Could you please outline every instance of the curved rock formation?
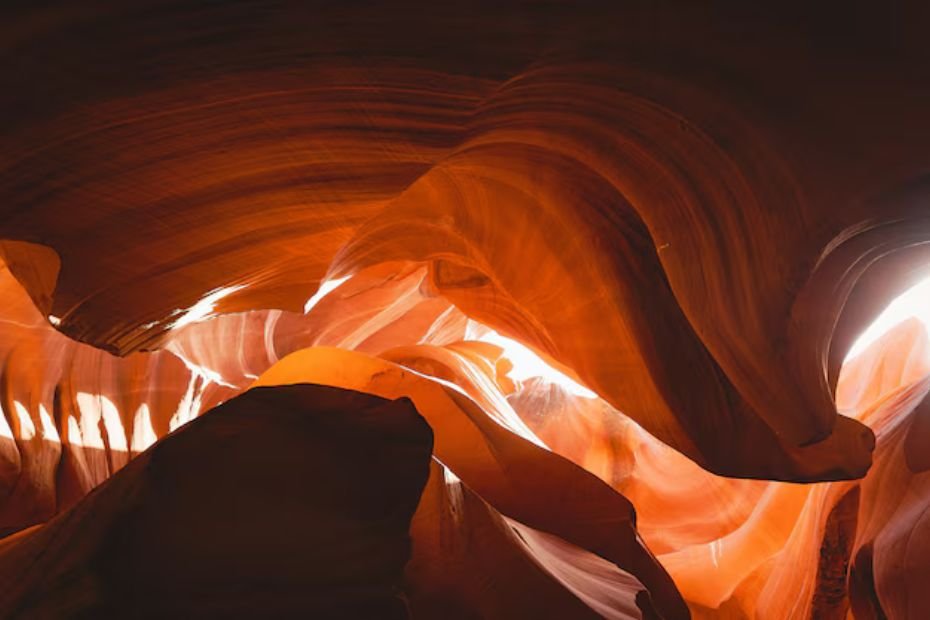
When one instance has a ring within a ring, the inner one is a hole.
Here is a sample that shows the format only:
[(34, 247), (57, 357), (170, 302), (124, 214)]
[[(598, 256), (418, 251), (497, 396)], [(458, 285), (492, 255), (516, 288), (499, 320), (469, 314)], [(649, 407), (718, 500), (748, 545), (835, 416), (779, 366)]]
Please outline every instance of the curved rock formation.
[[(413, 556), (392, 555), (378, 592), (392, 590), (369, 615), (541, 617), (917, 618), (927, 606), (921, 584), (926, 580), (930, 345), (921, 322), (905, 322), (851, 358), (855, 340), (896, 296), (930, 274), (929, 51), (925, 10), (906, 8), (754, 7), (726, 1), (713, 16), (687, 5), (452, 2), (434, 6), (275, 1), (218, 3), (158, 0), (78, 6), (55, 0), (4, 6), (0, 39), (0, 297), (0, 536), (0, 571), (12, 579), (0, 609), (19, 614), (131, 608), (158, 579), (182, 587), (159, 554), (191, 544), (195, 559), (225, 532), (261, 554), (265, 538), (206, 502), (206, 489), (234, 491), (231, 481), (288, 467), (300, 441), (285, 428), (319, 419), (254, 422), (271, 443), (240, 469), (199, 468), (179, 497), (152, 499), (159, 453), (182, 464), (206, 458), (224, 418), (261, 394), (290, 394), (293, 389), (255, 387), (311, 382), (338, 401), (344, 432), (307, 439), (340, 464), (358, 498), (377, 490), (347, 458), (359, 450), (373, 427), (351, 425), (377, 397), (409, 397), (437, 437), (430, 469), (376, 471), (409, 509), (391, 532), (413, 536)], [(135, 560), (151, 554), (151, 573), (87, 575), (76, 567), (92, 556)], [(175, 542), (115, 552), (112, 541), (152, 526)], [(233, 609), (174, 590), (163, 611)], [(262, 519), (302, 497), (301, 511), (315, 503), (281, 482)], [(216, 539), (193, 540), (181, 513), (217, 522)], [(140, 505), (115, 506), (120, 490), (137, 492)], [(282, 611), (318, 604), (281, 596)], [(230, 564), (228, 586), (254, 568)], [(361, 564), (346, 568), (346, 578), (365, 581)], [(239, 592), (242, 610), (267, 608)]]
[[(367, 395), (318, 386), (291, 386), (282, 388), (252, 390), (219, 407), (159, 443), (70, 510), (47, 523), (7, 538), (0, 549), (3, 576), (0, 603), (7, 617), (50, 617), (285, 616), (407, 618), (400, 590), (403, 568), (410, 554), (408, 527), (429, 472), (431, 432), (407, 400), (389, 401)], [(370, 484), (373, 470), (379, 472), (378, 485)], [(351, 434), (352, 447), (340, 439)]]

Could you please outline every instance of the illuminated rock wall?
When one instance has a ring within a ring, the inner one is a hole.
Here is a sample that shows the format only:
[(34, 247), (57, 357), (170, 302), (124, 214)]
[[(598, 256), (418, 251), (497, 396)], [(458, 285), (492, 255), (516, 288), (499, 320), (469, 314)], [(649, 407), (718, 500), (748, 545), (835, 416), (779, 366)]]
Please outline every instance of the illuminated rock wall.
[[(0, 141), (0, 532), (46, 524), (0, 543), (0, 570), (11, 574), (46, 546), (60, 555), (61, 571), (82, 554), (97, 554), (122, 517), (90, 523), (86, 511), (107, 510), (113, 489), (140, 484), (146, 467), (130, 460), (196, 417), (252, 397), (249, 387), (316, 383), (392, 399), (409, 397), (436, 437), (417, 513), (406, 519), (413, 542), (404, 580), (393, 573), (413, 617), (435, 617), (455, 608), (465, 617), (828, 617), (921, 618), (928, 569), (925, 538), (928, 341), (921, 323), (904, 323), (844, 364), (856, 338), (894, 297), (930, 272), (929, 55), (916, 12), (723, 8), (714, 17), (685, 6), (596, 8), (565, 3), (509, 8), (475, 2), (424, 8), (279, 2), (191, 4), (147, 1), (80, 6), (10, 7), (0, 31), (3, 130)], [(48, 583), (41, 574), (0, 600), (21, 613)], [(60, 529), (89, 542), (77, 551), (42, 542)], [(171, 471), (200, 470), (192, 447)]]

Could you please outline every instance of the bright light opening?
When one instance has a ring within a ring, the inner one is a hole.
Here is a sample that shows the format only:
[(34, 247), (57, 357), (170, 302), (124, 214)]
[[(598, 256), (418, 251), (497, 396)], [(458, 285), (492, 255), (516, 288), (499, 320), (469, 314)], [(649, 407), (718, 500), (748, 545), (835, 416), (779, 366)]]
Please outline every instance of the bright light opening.
[(29, 440), (36, 436), (36, 428), (30, 414), (25, 406), (18, 401), (14, 401), (14, 411), (16, 415), (19, 428), (19, 438), (23, 440)]
[(0, 407), (0, 436), (9, 439), (14, 439), (14, 436), (4, 413), (2, 407)]
[(320, 285), (316, 293), (307, 300), (304, 307), (304, 314), (309, 313), (322, 299), (349, 279), (351, 276), (343, 276), (345, 277), (329, 280), (324, 280)]
[(172, 314), (179, 317), (170, 324), (169, 328), (174, 330), (179, 329), (185, 326), (211, 318), (217, 303), (222, 299), (244, 288), (244, 285), (237, 285), (233, 286), (221, 287), (210, 292), (186, 311), (179, 309)]
[(44, 439), (51, 442), (60, 443), (60, 439), (58, 431), (48, 411), (44, 405), (40, 404), (39, 407), (40, 418)]
[(68, 416), (68, 432), (67, 436), (69, 445), (83, 447), (84, 445), (82, 434), (76, 419), (72, 416)]
[(597, 394), (576, 382), (566, 375), (548, 364), (531, 349), (512, 339), (503, 336), (492, 330), (478, 336), (477, 340), (496, 345), (503, 349), (503, 356), (511, 362), (514, 368), (506, 375), (516, 382), (521, 382), (534, 377), (539, 377), (550, 383), (556, 384), (575, 396), (592, 399), (597, 398)]
[(855, 342), (844, 360), (848, 361), (862, 353), (866, 348), (898, 324), (912, 317), (920, 320), (930, 332), (930, 278), (921, 282), (898, 297), (889, 305)]
[[(107, 403), (103, 402), (103, 397), (85, 392), (78, 392), (75, 398), (80, 414), (80, 427), (81, 445), (87, 448), (91, 448), (102, 451), (105, 447), (99, 424), (103, 414), (104, 407), (110, 406), (117, 408), (108, 398)], [(70, 433), (67, 439), (71, 439)]]
[(98, 423), (102, 420), (103, 424), (111, 449), (123, 452), (127, 452), (127, 442), (117, 407), (110, 399), (102, 395), (79, 392), (76, 396), (76, 400), (80, 414), (80, 432), (82, 443), (85, 447), (103, 450), (106, 446)]
[(152, 426), (150, 414), (148, 405), (143, 403), (137, 410), (134, 418), (132, 435), (130, 448), (133, 454), (141, 453), (157, 441), (157, 437)]
[(177, 408), (174, 414), (169, 421), (169, 431), (173, 432), (175, 430), (198, 416), (202, 403), (203, 382), (199, 380), (197, 375), (193, 374), (190, 378), (187, 390), (179, 403)]
[(457, 485), (461, 482), (457, 475), (449, 469), (443, 465), (442, 469), (444, 481), (446, 485), (451, 486)]

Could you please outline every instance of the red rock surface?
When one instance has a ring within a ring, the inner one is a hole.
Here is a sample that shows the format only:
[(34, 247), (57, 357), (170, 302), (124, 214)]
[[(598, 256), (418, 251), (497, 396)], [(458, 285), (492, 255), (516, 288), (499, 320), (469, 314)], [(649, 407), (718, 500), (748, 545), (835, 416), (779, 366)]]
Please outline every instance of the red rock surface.
[(0, 548), (3, 590), (0, 601), (6, 615), (21, 617), (282, 617), (299, 612), (322, 618), (368, 617), (407, 618), (400, 587), (404, 567), (410, 555), (409, 524), (428, 476), (432, 437), (428, 427), (407, 400), (392, 401), (319, 385), (250, 390), (179, 430), (141, 456), (68, 511), (49, 522), (7, 538)]
[[(848, 359), (855, 340), (895, 297), (930, 274), (929, 17), (922, 8), (722, 4), (712, 13), (687, 4), (450, 2), (431, 6), (305, 2), (98, 2), (86, 6), (58, 1), (4, 5), (0, 31), (0, 478), (0, 614), (62, 615), (65, 609), (135, 609), (163, 582), (162, 611), (308, 613), (324, 598), (253, 598), (233, 588), (272, 568), (292, 566), (271, 523), (292, 502), (311, 512), (326, 503), (296, 481), (299, 437), (288, 426), (316, 423), (320, 401), (306, 404), (306, 420), (270, 423), (290, 408), (273, 406), (241, 441), (242, 467), (223, 469), (216, 422), (260, 394), (289, 394), (308, 381), (337, 401), (344, 432), (305, 440), (359, 502), (371, 492), (409, 507), (391, 532), (413, 538), (412, 556), (375, 553), (351, 566), (328, 556), (307, 563), (306, 583), (335, 574), (380, 587), (385, 614), (476, 617), (923, 618), (927, 608), (930, 345), (923, 322), (911, 318)], [(412, 474), (398, 462), (363, 470), (350, 456), (387, 450), (358, 419), (377, 398), (409, 398), (437, 439)], [(255, 554), (207, 567), (220, 540), (234, 540)], [(257, 529), (218, 508), (233, 497), (267, 521)], [(299, 533), (337, 548), (349, 534), (330, 523)], [(133, 566), (126, 572), (93, 573), (91, 556)], [(196, 581), (209, 602), (169, 589)], [(151, 478), (177, 481), (177, 493), (158, 495)], [(201, 577), (226, 577), (227, 601)], [(167, 553), (189, 555), (190, 563), (168, 571)], [(275, 486), (235, 486), (262, 473)], [(119, 551), (113, 542), (131, 534), (138, 544)], [(391, 566), (372, 581), (365, 569)], [(159, 474), (155, 455), (172, 454)]]

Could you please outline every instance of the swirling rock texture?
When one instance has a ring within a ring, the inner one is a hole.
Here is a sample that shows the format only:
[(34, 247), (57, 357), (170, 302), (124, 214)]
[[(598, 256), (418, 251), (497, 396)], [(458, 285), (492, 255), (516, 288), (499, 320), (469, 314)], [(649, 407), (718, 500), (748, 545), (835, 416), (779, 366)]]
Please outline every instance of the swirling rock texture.
[(542, 618), (923, 618), (930, 607), (930, 457), (930, 341), (921, 321), (906, 320), (851, 358), (852, 343), (893, 299), (930, 272), (930, 51), (926, 10), (884, 5), (824, 8), (723, 4), (710, 13), (683, 3), (452, 3), (196, 2), (6, 3), (0, 23), (0, 365), (0, 608), (4, 617), (215, 616)]

